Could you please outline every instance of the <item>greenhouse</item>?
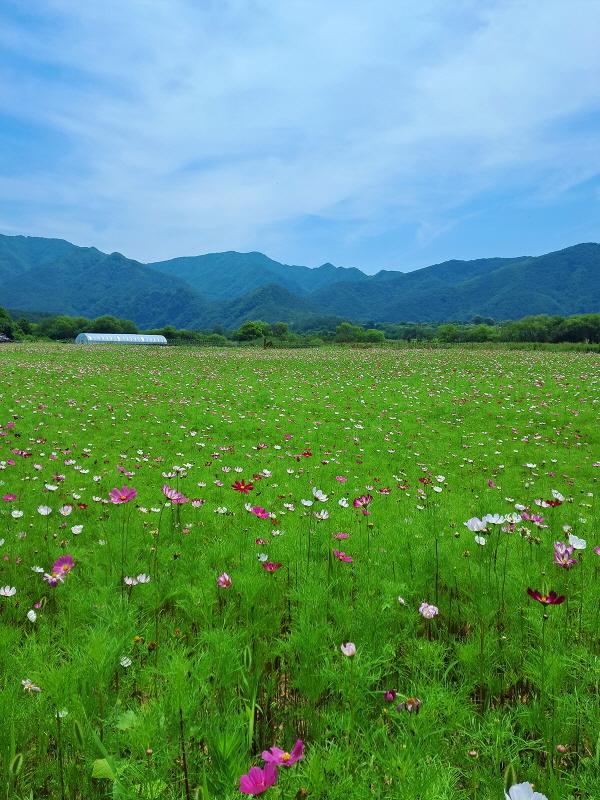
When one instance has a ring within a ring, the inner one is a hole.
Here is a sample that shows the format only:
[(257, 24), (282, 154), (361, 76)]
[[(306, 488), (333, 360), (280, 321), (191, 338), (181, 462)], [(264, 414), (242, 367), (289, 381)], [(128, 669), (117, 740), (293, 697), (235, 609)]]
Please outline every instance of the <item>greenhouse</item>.
[(82, 332), (76, 337), (75, 342), (79, 344), (127, 344), (150, 345), (167, 345), (167, 341), (165, 337), (161, 335), (141, 334), (95, 333)]

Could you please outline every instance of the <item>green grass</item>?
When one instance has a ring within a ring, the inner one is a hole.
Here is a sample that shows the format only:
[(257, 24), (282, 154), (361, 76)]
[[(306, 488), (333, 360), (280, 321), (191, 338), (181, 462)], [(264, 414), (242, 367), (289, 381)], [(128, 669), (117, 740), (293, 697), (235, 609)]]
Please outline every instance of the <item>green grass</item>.
[[(273, 744), (289, 750), (299, 737), (305, 744), (304, 759), (284, 770), (265, 797), (326, 799), (483, 800), (503, 797), (506, 770), (554, 800), (600, 797), (598, 586), (600, 533), (596, 486), (600, 474), (599, 363), (597, 354), (484, 350), (309, 350), (301, 351), (142, 349), (24, 345), (0, 353), (0, 497), (14, 493), (17, 500), (0, 500), (0, 586), (16, 587), (16, 595), (0, 599), (0, 798), (197, 798), (224, 800), (239, 797), (239, 777)], [(463, 522), (489, 513), (516, 514), (516, 503), (544, 517), (544, 524), (489, 525), (483, 547)], [(588, 544), (570, 571), (553, 564), (553, 542), (566, 539), (565, 525)], [(53, 589), (31, 567), (48, 569), (61, 554), (72, 554), (76, 567)], [(565, 594), (565, 603), (547, 609), (527, 596), (527, 587)], [(161, 491), (164, 483), (205, 503), (170, 505)], [(110, 489), (126, 484), (139, 492), (129, 503), (107, 504)], [(551, 498), (553, 489), (566, 498), (559, 507), (539, 508), (534, 500)], [(420, 714), (395, 709), (410, 695), (421, 699)], [(352, 506), (354, 497), (372, 494), (368, 517)], [(127, 588), (121, 577), (148, 573), (151, 582)], [(417, 611), (424, 600), (440, 609), (429, 623)], [(261, 519), (244, 509), (247, 502), (266, 508), (275, 518)], [(255, 483), (247, 497), (230, 488), (238, 478)], [(257, 558), (262, 552), (283, 567), (270, 574)], [(356, 656), (344, 657), (339, 646), (348, 640), (356, 644)], [(231, 575), (231, 588), (216, 587), (221, 572)], [(23, 691), (24, 678), (43, 689), (38, 694)], [(352, 564), (333, 557), (336, 547), (352, 556)], [(313, 486), (328, 495), (326, 502), (313, 498)], [(392, 704), (383, 698), (391, 688), (399, 694)], [(58, 508), (70, 503), (75, 509), (63, 517)], [(53, 509), (45, 518), (36, 510), (45, 504)], [(33, 624), (26, 613), (40, 603)]]

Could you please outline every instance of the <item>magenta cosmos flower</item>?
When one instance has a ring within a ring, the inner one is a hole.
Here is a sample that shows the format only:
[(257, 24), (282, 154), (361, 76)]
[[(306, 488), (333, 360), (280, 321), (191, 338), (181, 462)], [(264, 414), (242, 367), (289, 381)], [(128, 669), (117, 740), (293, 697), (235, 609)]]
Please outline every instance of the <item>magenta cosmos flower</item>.
[(219, 575), (216, 582), (219, 588), (230, 588), (232, 585), (232, 579), (228, 574), (224, 572)]
[(263, 751), (262, 757), (265, 762), (280, 766), (289, 767), (298, 761), (303, 758), (304, 750), (304, 746), (302, 740), (297, 739), (291, 752), (284, 751), (277, 747), (273, 747), (268, 751)]
[(527, 592), (529, 596), (544, 605), (557, 605), (561, 604), (566, 600), (565, 596), (559, 596), (553, 591), (549, 592), (548, 595), (543, 594), (537, 590), (529, 588), (528, 587)]
[(137, 495), (137, 489), (125, 485), (120, 488), (113, 488), (109, 493), (109, 498), (112, 503), (119, 504), (128, 502), (134, 499)]
[(262, 519), (266, 519), (270, 517), (270, 515), (268, 511), (262, 507), (258, 506), (254, 506), (249, 509), (251, 513), (258, 517)]
[(370, 504), (373, 499), (372, 495), (368, 494), (364, 495), (358, 497), (353, 500), (353, 508), (364, 508)]
[(264, 562), (262, 565), (264, 570), (268, 571), (269, 572), (274, 572), (278, 570), (283, 566), (281, 563), (275, 562)]
[(240, 792), (244, 794), (253, 795), (261, 794), (277, 782), (277, 769), (275, 765), (271, 763), (266, 763), (264, 768), (255, 767), (251, 767), (248, 773), (240, 777)]
[(69, 554), (65, 554), (57, 559), (54, 563), (52, 569), (52, 574), (59, 574), (63, 575), (67, 574), (72, 570), (75, 565), (73, 557)]
[(572, 558), (572, 555), (574, 551), (574, 547), (561, 541), (556, 541), (554, 544), (554, 563), (562, 568), (569, 569), (573, 566), (578, 563), (576, 559)]
[(8, 493), (3, 495), (2, 499), (6, 502), (11, 502), (16, 500), (17, 499), (17, 495), (13, 493)]

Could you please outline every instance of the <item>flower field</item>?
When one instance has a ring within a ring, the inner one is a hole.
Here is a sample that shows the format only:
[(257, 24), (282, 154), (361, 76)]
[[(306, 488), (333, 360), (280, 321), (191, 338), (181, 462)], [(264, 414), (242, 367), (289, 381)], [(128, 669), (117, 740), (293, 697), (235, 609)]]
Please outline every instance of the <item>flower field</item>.
[(597, 354), (512, 351), (226, 350), (95, 348), (34, 344), (0, 351), (0, 800), (118, 798), (228, 800), (253, 795), (267, 798), (451, 800), (600, 798), (600, 532), (597, 486), (600, 470), (600, 361)]

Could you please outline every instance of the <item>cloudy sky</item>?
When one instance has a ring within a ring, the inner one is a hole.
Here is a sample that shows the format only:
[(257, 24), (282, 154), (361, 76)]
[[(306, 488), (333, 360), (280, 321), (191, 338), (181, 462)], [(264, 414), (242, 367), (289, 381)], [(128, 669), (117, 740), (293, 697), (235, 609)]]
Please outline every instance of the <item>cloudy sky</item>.
[(381, 267), (406, 270), (448, 259), (542, 253), (583, 241), (600, 241), (600, 4), (599, 0), (326, 0), (26, 0), (2, 0), (0, 7), (0, 233), (57, 237), (146, 261), (223, 250), (261, 250), (277, 260), (314, 266), (327, 261), (374, 271)]

